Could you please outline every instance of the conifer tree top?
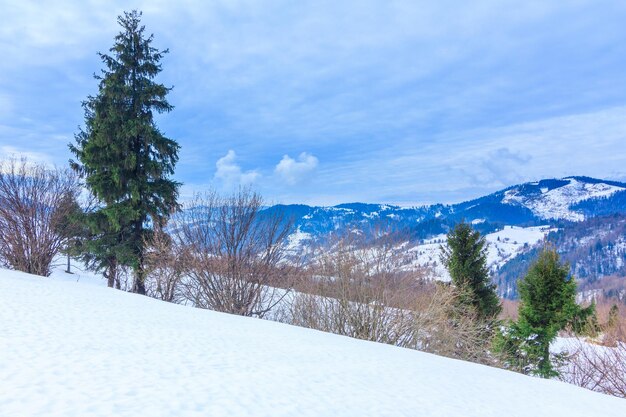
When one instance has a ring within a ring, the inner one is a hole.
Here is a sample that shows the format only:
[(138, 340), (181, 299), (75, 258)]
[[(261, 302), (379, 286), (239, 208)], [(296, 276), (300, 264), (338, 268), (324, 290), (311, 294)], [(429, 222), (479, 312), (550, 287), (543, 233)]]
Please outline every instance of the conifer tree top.
[(487, 251), (485, 238), (477, 231), (473, 230), (469, 224), (462, 222), (456, 225), (449, 233), (447, 237), (447, 244), (441, 247), (442, 252), (441, 261), (448, 270), (453, 284), (465, 294), (467, 304), (472, 305), (481, 318), (494, 318), (501, 312), (500, 302), (495, 290), (495, 286), (491, 284), (489, 270), (487, 266)]

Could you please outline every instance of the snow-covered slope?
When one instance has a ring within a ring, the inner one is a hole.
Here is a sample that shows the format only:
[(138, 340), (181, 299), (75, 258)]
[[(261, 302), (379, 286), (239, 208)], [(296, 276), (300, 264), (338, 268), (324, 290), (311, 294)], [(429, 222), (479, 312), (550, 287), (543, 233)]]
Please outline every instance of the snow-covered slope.
[[(484, 236), (487, 242), (487, 265), (494, 272), (500, 267), (531, 248), (543, 240), (547, 234), (555, 229), (545, 226), (526, 227), (506, 226), (502, 229)], [(441, 234), (430, 239), (422, 240), (419, 244), (406, 249), (404, 258), (408, 258), (407, 267), (426, 267), (431, 269), (433, 279), (448, 280), (450, 275), (440, 261), (441, 245), (447, 241), (447, 234)], [(404, 250), (405, 246), (401, 246), (400, 251)]]
[(503, 229), (486, 235), (486, 240), (488, 244), (488, 255), (487, 260), (489, 267), (493, 270), (503, 265), (520, 254), (542, 241), (548, 233), (557, 229), (546, 226), (527, 227), (505, 226)]
[(586, 218), (582, 213), (572, 210), (571, 206), (582, 201), (609, 197), (617, 192), (626, 190), (623, 186), (604, 182), (586, 181), (577, 177), (569, 177), (562, 180), (553, 180), (558, 186), (551, 188), (549, 180), (544, 183), (531, 183), (512, 188), (504, 192), (503, 203), (508, 204), (517, 204), (528, 208), (538, 217), (544, 219), (561, 219), (573, 221), (581, 221)]
[(127, 293), (78, 283), (57, 281), (0, 269), (0, 416), (81, 416), (395, 416), (494, 416), (609, 417), (626, 415), (626, 402), (555, 381), (542, 380), (483, 366), (443, 358), (415, 351), (362, 341), (267, 321), (233, 316), (166, 303)]

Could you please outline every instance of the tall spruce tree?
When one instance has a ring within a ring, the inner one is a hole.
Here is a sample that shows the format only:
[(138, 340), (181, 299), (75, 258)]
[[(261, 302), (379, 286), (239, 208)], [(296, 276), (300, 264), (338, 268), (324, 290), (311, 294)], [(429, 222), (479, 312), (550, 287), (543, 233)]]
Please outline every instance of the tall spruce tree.
[(501, 312), (500, 300), (495, 291), (495, 285), (491, 284), (489, 272), (487, 265), (487, 251), (485, 239), (478, 231), (474, 231), (468, 223), (460, 222), (448, 233), (447, 244), (442, 246), (441, 261), (448, 270), (454, 286), (460, 290), (461, 302), (472, 306), (476, 311), (480, 319), (493, 319)]
[(134, 271), (133, 292), (144, 294), (144, 243), (151, 233), (152, 225), (162, 222), (176, 208), (179, 184), (171, 179), (178, 156), (179, 145), (175, 141), (164, 136), (155, 124), (154, 113), (170, 112), (173, 108), (165, 98), (171, 89), (152, 80), (162, 71), (160, 62), (167, 50), (160, 51), (152, 46), (153, 34), (146, 37), (144, 26), (140, 25), (141, 12), (131, 11), (118, 17), (118, 22), (122, 28), (108, 54), (98, 53), (105, 67), (100, 74), (94, 76), (99, 82), (99, 94), (88, 98), (83, 104), (85, 115), (85, 127), (75, 136), (76, 142), (69, 147), (78, 160), (69, 162), (84, 178), (87, 186), (100, 203), (95, 211), (87, 215), (87, 222), (92, 233), (92, 240), (86, 247), (90, 258), (98, 268), (111, 270), (119, 265), (130, 266)]

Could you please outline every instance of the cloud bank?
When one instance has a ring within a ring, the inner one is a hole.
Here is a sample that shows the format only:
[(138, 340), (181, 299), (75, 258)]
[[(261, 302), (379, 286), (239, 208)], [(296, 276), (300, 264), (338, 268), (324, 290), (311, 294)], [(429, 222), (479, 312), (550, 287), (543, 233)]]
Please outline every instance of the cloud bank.
[(462, 201), (516, 182), (573, 174), (626, 179), (626, 153), (619, 151), (626, 142), (626, 34), (626, 3), (583, 0), (572, 2), (481, 0), (473, 2), (400, 0), (391, 2), (369, 0), (215, 1), (186, 0), (178, 2), (140, 0), (23, 2), (0, 0), (0, 39), (4, 59), (0, 69), (0, 152), (16, 149), (36, 153), (61, 166), (70, 158), (67, 146), (83, 120), (81, 101), (98, 90), (92, 75), (103, 67), (95, 52), (107, 51), (119, 29), (114, 19), (125, 9), (143, 9), (147, 33), (155, 32), (154, 46), (168, 49), (158, 81), (174, 88), (168, 98), (176, 110), (157, 119), (158, 128), (182, 145), (175, 178), (198, 191), (211, 179), (221, 186), (254, 185), (271, 201), (333, 204), (348, 201), (413, 203)]

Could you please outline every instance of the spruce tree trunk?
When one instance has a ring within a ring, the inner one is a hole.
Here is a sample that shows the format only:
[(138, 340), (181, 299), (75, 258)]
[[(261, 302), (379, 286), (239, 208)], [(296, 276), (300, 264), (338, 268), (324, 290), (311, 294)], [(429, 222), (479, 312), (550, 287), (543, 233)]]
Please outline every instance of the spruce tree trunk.
[(119, 280), (117, 277), (117, 265), (115, 260), (110, 258), (109, 262), (109, 266), (106, 268), (108, 269), (107, 276), (107, 286), (111, 288), (113, 288), (117, 280), (118, 284), (117, 288), (119, 289)]
[(140, 263), (136, 270), (135, 269), (134, 274), (133, 287), (132, 292), (139, 294), (144, 295), (146, 294), (145, 283), (145, 272), (143, 264), (143, 260), (144, 259), (140, 258)]
[(143, 274), (138, 271), (137, 270), (134, 277), (133, 288), (132, 292), (139, 294), (144, 295), (146, 294), (145, 283), (144, 284)]

